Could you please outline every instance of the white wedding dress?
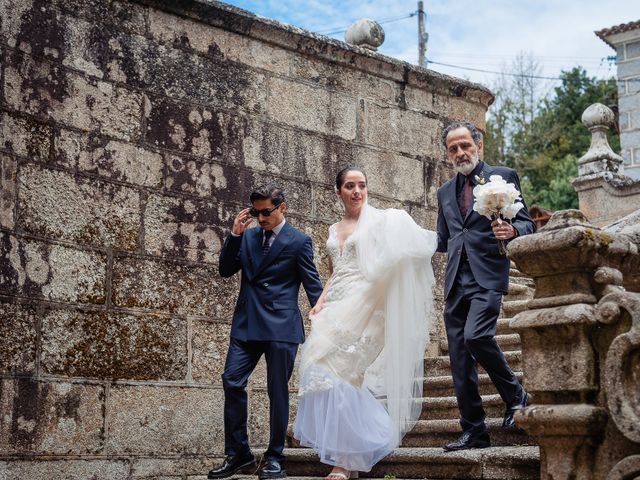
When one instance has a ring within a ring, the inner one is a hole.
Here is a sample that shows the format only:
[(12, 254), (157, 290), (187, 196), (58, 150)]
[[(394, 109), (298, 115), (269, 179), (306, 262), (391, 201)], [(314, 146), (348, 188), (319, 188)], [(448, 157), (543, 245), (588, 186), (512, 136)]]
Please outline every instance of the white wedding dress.
[(321, 462), (355, 471), (367, 472), (376, 463), (398, 446), (404, 434), (411, 429), (421, 412), (423, 355), (431, 319), (433, 277), (430, 260), (436, 246), (436, 234), (419, 228), (404, 211), (392, 210), (378, 210), (366, 205), (356, 229), (340, 247), (334, 224), (330, 228), (326, 247), (332, 260), (333, 270), (322, 310), (312, 320), (311, 333), (301, 349), (298, 412), (292, 432), (302, 445), (312, 447), (318, 452)]

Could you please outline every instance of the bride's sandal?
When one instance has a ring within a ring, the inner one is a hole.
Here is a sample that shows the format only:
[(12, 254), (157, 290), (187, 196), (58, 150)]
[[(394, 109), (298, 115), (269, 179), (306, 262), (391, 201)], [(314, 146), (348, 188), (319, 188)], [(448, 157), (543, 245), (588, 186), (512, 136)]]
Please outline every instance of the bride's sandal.
[(327, 476), (326, 476), (324, 480), (347, 480), (351, 477), (343, 473), (331, 473)]
[(359, 472), (354, 471), (352, 472), (347, 471), (346, 473), (338, 472), (332, 472), (328, 475), (326, 476), (324, 480), (341, 480), (358, 479), (359, 477)]

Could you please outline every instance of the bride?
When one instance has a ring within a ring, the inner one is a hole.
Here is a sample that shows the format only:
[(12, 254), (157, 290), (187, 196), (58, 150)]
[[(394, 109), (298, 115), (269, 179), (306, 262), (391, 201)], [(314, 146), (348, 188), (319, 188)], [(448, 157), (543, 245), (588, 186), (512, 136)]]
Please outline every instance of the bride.
[(310, 313), (312, 324), (311, 333), (303, 346), (299, 368), (300, 378), (298, 412), (292, 432), (302, 445), (315, 448), (322, 463), (335, 466), (327, 479), (346, 480), (352, 472), (367, 471), (399, 445), (405, 433), (412, 429), (421, 412), (424, 351), (431, 321), (433, 275), (430, 259), (436, 248), (436, 233), (422, 229), (403, 210), (380, 210), (367, 205), (367, 182), (365, 174), (359, 169), (349, 167), (338, 172), (335, 191), (346, 209), (342, 220), (330, 227), (327, 248), (330, 255), (332, 273), (319, 300)]

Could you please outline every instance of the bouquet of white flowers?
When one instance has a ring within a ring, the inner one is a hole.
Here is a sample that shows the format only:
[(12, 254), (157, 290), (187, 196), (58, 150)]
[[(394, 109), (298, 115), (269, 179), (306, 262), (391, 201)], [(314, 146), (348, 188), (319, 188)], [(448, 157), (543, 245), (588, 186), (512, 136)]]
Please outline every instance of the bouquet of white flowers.
[[(492, 175), (487, 183), (479, 181), (477, 186), (473, 189), (474, 199), (473, 210), (484, 216), (491, 220), (497, 220), (500, 224), (503, 219), (511, 219), (515, 217), (518, 211), (524, 207), (523, 203), (519, 201), (522, 194), (518, 191), (513, 183), (508, 183), (499, 175)], [(503, 242), (498, 239), (500, 253), (506, 254)]]

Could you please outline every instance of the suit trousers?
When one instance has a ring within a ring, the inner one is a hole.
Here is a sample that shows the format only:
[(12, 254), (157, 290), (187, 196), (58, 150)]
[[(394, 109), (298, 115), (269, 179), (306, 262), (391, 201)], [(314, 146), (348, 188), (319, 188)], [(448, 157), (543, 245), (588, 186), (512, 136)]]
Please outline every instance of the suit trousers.
[(249, 377), (255, 368), (260, 358), (264, 354), (267, 367), (267, 387), (270, 404), (270, 438), (268, 448), (264, 454), (265, 458), (272, 458), (280, 461), (284, 460), (283, 452), (288, 424), (289, 414), (289, 396), (288, 383), (291, 376), (298, 347), (296, 343), (272, 341), (242, 341), (231, 337), (222, 378), (225, 396), (224, 413), (225, 437), (225, 455), (243, 455), (250, 452), (247, 431), (247, 397), (246, 388)]
[(506, 405), (511, 405), (519, 399), (523, 391), (516, 377), (508, 365), (504, 355), (494, 338), (503, 295), (500, 291), (483, 289), (476, 281), (468, 262), (465, 258), (460, 264), (452, 290), (446, 300), (444, 315), (454, 387), (461, 418), (460, 422), (463, 430), (476, 434), (486, 431), (485, 414), (478, 386), (477, 362), (485, 369)]

